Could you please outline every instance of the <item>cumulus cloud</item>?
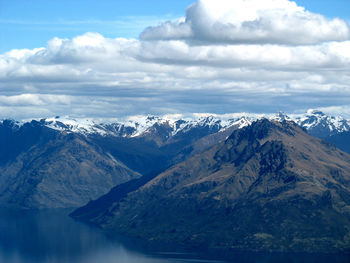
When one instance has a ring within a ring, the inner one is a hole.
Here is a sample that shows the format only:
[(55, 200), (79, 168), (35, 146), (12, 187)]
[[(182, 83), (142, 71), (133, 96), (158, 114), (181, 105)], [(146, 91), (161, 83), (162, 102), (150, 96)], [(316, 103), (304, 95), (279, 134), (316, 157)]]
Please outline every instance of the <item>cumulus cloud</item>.
[(329, 42), (311, 46), (291, 46), (269, 45), (220, 45), (198, 46), (193, 46), (181, 41), (159, 41), (157, 42), (145, 42), (140, 57), (158, 62), (184, 64), (197, 64), (221, 67), (261, 67), (267, 69), (282, 69), (299, 71), (302, 70), (316, 70), (319, 68), (325, 68), (346, 67), (350, 66), (350, 41), (339, 42)]
[(0, 104), (10, 106), (43, 106), (53, 104), (70, 104), (70, 99), (68, 96), (62, 95), (39, 94), (38, 94), (19, 94), (21, 95), (5, 96), (0, 96)]
[[(145, 30), (141, 39), (107, 38), (97, 33), (89, 33), (69, 39), (53, 38), (45, 48), (14, 50), (0, 55), (0, 117), (38, 117), (60, 115), (108, 117), (121, 117), (126, 115), (207, 112), (222, 114), (230, 112), (276, 112), (280, 110), (290, 112), (319, 107), (339, 109), (350, 103), (350, 45), (348, 25), (339, 19), (328, 20), (321, 15), (310, 13), (292, 2), (285, 0), (237, 0), (233, 1), (213, 0), (200, 0), (189, 7), (185, 18)], [(250, 27), (250, 34), (244, 33)], [(310, 30), (315, 26), (317, 31)]]
[(194, 43), (229, 43), (234, 44), (238, 43), (265, 44), (314, 44), (327, 41), (336, 41), (349, 40), (350, 36), (350, 29), (346, 22), (338, 18), (330, 20), (319, 14), (315, 14), (307, 11), (294, 2), (286, 0), (199, 0), (197, 2), (188, 7), (185, 18), (177, 21), (164, 23), (159, 26), (147, 28), (141, 35), (142, 40), (188, 40)]

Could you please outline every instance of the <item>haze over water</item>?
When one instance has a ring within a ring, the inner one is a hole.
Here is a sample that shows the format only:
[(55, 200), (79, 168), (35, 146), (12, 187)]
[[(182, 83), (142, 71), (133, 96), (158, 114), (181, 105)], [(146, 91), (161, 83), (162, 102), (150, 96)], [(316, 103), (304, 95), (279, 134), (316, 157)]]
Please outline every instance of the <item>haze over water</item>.
[(179, 257), (187, 256), (181, 253), (173, 255), (178, 259), (172, 259), (163, 258), (171, 256), (171, 253), (161, 253), (153, 256), (130, 250), (117, 240), (107, 237), (103, 231), (92, 226), (77, 222), (68, 216), (69, 210), (22, 211), (12, 211), (0, 209), (0, 263), (100, 263), (98, 262), (109, 263), (115, 262), (122, 263), (160, 263), (183, 262), (192, 262), (193, 258), (189, 261), (179, 259)]
[(70, 210), (20, 211), (11, 211), (0, 208), (0, 263), (117, 263), (150, 263), (225, 262), (247, 263), (282, 262), (348, 262), (348, 257), (340, 255), (332, 255), (328, 256), (320, 255), (295, 255), (240, 253), (234, 253), (230, 256), (218, 255), (217, 258), (227, 258), (230, 260), (214, 260), (215, 256), (200, 255), (197, 253), (187, 253), (161, 248), (144, 248), (140, 249), (139, 246), (133, 246), (133, 242), (112, 238), (106, 235), (106, 233), (99, 229), (76, 221), (67, 216)]

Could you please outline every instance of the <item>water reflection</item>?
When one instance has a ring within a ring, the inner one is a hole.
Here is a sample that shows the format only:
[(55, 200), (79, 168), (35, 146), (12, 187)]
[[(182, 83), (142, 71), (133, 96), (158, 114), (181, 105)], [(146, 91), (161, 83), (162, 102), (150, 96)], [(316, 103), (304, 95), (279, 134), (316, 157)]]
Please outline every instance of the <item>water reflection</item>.
[[(156, 248), (138, 244), (133, 240), (128, 240), (112, 237), (97, 228), (75, 221), (67, 216), (70, 211), (66, 210), (24, 211), (15, 211), (0, 209), (0, 263), (176, 263), (203, 262), (215, 263), (220, 262), (251, 263), (260, 263), (283, 262), (288, 263), (311, 262), (324, 263), (328, 262), (341, 263), (350, 262), (350, 257), (342, 255), (315, 255), (277, 254), (233, 253), (228, 254), (220, 253), (210, 254), (212, 253), (201, 254), (179, 250), (174, 251), (168, 248), (157, 246)], [(211, 260), (219, 258), (224, 260)]]
[(127, 249), (118, 241), (110, 238), (97, 228), (77, 222), (67, 216), (70, 211), (66, 210), (24, 211), (17, 211), (0, 209), (0, 262), (9, 263), (101, 263), (161, 263), (184, 262), (192, 262), (192, 259), (187, 260), (178, 258), (169, 258), (170, 255), (166, 256), (161, 254), (152, 256)]

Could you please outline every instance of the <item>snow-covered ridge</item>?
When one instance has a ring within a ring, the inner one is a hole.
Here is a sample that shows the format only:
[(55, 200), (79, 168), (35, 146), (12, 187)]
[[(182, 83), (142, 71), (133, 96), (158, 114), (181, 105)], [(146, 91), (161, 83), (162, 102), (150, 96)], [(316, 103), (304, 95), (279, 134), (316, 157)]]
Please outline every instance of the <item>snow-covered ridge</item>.
[(219, 131), (235, 125), (239, 128), (250, 125), (253, 119), (244, 117), (233, 119), (224, 120), (213, 116), (202, 117), (195, 119), (174, 119), (166, 117), (150, 116), (134, 116), (122, 121), (114, 121), (112, 120), (101, 122), (91, 119), (84, 119), (64, 117), (59, 117), (43, 119), (39, 120), (41, 123), (50, 128), (61, 131), (79, 133), (79, 134), (88, 135), (96, 134), (104, 136), (136, 137), (144, 135), (151, 132), (153, 128), (164, 127), (169, 131), (169, 136), (174, 136), (181, 132), (187, 132), (194, 128), (214, 128)]
[(87, 134), (97, 133), (102, 135), (106, 135), (107, 133), (97, 122), (92, 119), (75, 119), (67, 117), (57, 117), (53, 118), (41, 119), (40, 122), (44, 124), (46, 126), (53, 129), (61, 131), (68, 131), (76, 133)]
[[(242, 128), (249, 125), (257, 119), (266, 118), (277, 121), (294, 121), (316, 136), (323, 137), (346, 131), (350, 131), (350, 122), (339, 116), (333, 117), (316, 110), (310, 110), (303, 114), (294, 114), (287, 116), (281, 112), (274, 115), (250, 114), (242, 113), (219, 115), (198, 115), (193, 118), (183, 118), (177, 115), (166, 115), (162, 117), (156, 116), (133, 116), (123, 120), (100, 120), (88, 118), (55, 117), (37, 120), (44, 125), (50, 128), (61, 131), (77, 133), (87, 136), (92, 135), (127, 137), (140, 137), (156, 131), (162, 128), (162, 131), (168, 134), (167, 137), (173, 137), (180, 133), (185, 133), (195, 129), (211, 129), (211, 131), (222, 131), (231, 127)], [(12, 121), (14, 127), (20, 128), (25, 122)]]
[(340, 116), (331, 116), (327, 115), (320, 111), (316, 110), (310, 110), (305, 114), (295, 115), (290, 117), (298, 124), (303, 127), (311, 133), (319, 137), (324, 137), (335, 134), (350, 131), (350, 121), (345, 119)]

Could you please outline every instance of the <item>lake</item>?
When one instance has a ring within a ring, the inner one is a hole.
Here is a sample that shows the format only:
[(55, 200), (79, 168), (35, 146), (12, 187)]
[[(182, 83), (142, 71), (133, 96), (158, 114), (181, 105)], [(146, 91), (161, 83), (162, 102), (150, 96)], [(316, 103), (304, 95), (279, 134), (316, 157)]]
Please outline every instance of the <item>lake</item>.
[(154, 247), (142, 245), (129, 239), (112, 236), (98, 228), (74, 220), (67, 216), (71, 210), (19, 211), (0, 209), (0, 263), (175, 263), (204, 262), (208, 263), (221, 262), (251, 263), (286, 262), (315, 262), (350, 263), (350, 257), (343, 255), (275, 254), (263, 253), (229, 253), (231, 254), (190, 252), (184, 250), (160, 246)]

